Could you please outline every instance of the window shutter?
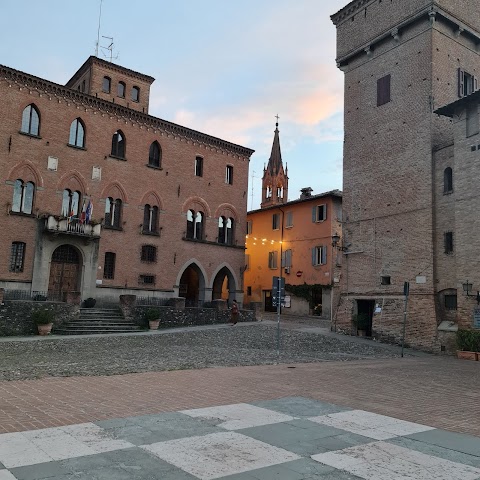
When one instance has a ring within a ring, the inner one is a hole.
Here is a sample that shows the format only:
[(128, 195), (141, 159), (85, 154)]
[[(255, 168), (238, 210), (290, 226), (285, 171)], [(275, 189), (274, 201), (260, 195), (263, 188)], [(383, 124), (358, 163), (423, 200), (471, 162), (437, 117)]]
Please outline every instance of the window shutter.
[(326, 203), (323, 207), (323, 220), (326, 220), (327, 218), (327, 207)]
[(311, 251), (312, 257), (312, 265), (316, 265), (316, 247), (313, 247)]
[(477, 77), (473, 76), (472, 81), (473, 85), (472, 86), (473, 93), (474, 92), (478, 90), (478, 81)]
[(292, 250), (287, 250), (286, 261), (286, 265), (287, 267), (291, 267), (292, 263)]
[(315, 207), (312, 207), (312, 222), (315, 223), (316, 221), (316, 211), (317, 207), (313, 206)]
[(327, 251), (325, 246), (321, 247), (321, 261), (322, 265), (325, 265), (327, 262)]
[(460, 97), (460, 98), (464, 96), (464, 71), (460, 68), (458, 68), (458, 97)]
[(286, 251), (284, 251), (283, 253), (282, 251), (281, 266), (282, 268), (286, 266)]

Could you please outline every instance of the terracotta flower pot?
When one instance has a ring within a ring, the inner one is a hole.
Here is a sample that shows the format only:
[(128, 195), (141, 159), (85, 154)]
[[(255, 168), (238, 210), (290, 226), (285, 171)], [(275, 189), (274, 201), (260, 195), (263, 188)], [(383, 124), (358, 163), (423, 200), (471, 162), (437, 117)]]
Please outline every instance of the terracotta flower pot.
[(467, 351), (457, 351), (457, 358), (461, 359), (472, 360), (474, 361), (477, 360), (477, 355), (479, 355), (475, 352)]
[(51, 323), (47, 324), (37, 325), (38, 330), (38, 334), (44, 336), (50, 334), (52, 329), (53, 323)]
[(149, 329), (152, 330), (157, 330), (159, 327), (160, 320), (149, 320)]

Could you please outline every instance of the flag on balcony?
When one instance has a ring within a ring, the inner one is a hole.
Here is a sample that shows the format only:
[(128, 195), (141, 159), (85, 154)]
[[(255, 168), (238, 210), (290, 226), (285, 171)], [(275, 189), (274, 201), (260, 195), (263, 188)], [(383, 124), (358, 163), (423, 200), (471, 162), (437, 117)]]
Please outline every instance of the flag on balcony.
[(88, 205), (86, 209), (86, 223), (88, 223), (90, 222), (92, 218), (93, 208), (93, 203), (91, 199), (89, 199), (89, 201)]
[(72, 221), (74, 217), (74, 213), (73, 209), (72, 209), (69, 214), (68, 217), (68, 223), (69, 225)]
[(83, 204), (80, 217), (80, 223), (83, 224), (86, 222), (86, 207), (87, 209), (86, 203), (84, 198), (83, 200)]

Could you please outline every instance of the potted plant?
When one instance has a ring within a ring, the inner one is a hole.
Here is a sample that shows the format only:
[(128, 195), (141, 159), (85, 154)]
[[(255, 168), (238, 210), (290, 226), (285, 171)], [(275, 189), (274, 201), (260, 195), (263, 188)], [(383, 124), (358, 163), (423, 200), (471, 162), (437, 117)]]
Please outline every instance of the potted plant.
[(50, 334), (53, 325), (54, 317), (54, 312), (50, 310), (46, 309), (38, 309), (32, 312), (32, 320), (36, 323), (38, 330), (39, 335), (43, 335), (42, 336)]
[(480, 332), (469, 330), (459, 329), (456, 334), (457, 352), (457, 357), (459, 358), (471, 360), (478, 360), (480, 355), (478, 352), (480, 351)]
[(145, 313), (145, 317), (148, 322), (150, 331), (151, 330), (156, 330), (159, 328), (160, 318), (160, 312), (158, 308), (149, 308)]
[(366, 332), (369, 326), (370, 320), (369, 316), (365, 313), (358, 313), (354, 315), (352, 319), (353, 323), (356, 327), (358, 336), (366, 336)]

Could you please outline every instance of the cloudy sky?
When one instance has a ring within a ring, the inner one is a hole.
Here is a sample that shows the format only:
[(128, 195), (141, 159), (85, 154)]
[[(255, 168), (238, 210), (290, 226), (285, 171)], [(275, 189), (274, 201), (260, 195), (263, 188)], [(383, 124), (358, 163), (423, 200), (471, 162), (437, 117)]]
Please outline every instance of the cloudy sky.
[[(283, 161), (288, 164), (290, 201), (299, 197), (299, 189), (310, 185), (316, 193), (342, 187), (343, 77), (335, 65), (335, 29), (329, 17), (349, 2), (345, 0), (178, 0), (173, 1), (156, 0), (103, 0), (102, 8), (100, 45), (108, 45), (111, 41), (101, 36), (113, 37), (115, 62), (156, 78), (151, 91), (150, 114), (254, 149), (250, 167), (248, 209), (258, 208), (260, 203), (261, 177), (271, 149), (276, 113), (278, 117)], [(97, 38), (100, 0), (73, 1), (69, 0), (1, 0), (0, 33), (0, 63), (61, 84), (65, 83), (88, 57), (94, 53)], [(98, 56), (105, 58), (110, 54), (101, 48)]]

